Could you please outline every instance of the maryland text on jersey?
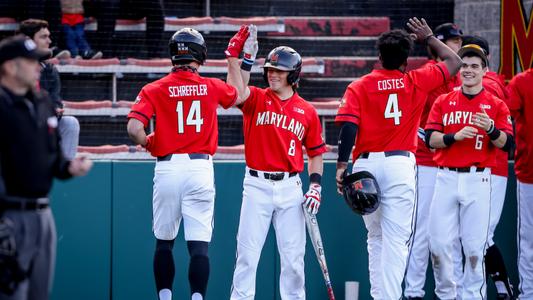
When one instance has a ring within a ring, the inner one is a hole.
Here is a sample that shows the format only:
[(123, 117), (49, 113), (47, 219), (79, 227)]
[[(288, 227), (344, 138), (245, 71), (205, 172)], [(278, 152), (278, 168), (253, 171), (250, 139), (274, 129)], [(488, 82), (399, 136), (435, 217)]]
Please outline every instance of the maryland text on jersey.
[(443, 116), (443, 125), (445, 126), (459, 124), (474, 125), (472, 121), (472, 117), (473, 113), (469, 111), (453, 111), (455, 112), (445, 113)]
[(256, 123), (256, 126), (265, 125), (273, 125), (279, 128), (281, 128), (289, 131), (296, 135), (299, 140), (301, 141), (305, 135), (305, 127), (298, 121), (293, 118), (291, 118), (287, 125), (287, 116), (282, 114), (278, 114), (274, 112), (268, 111), (263, 112), (258, 112)]

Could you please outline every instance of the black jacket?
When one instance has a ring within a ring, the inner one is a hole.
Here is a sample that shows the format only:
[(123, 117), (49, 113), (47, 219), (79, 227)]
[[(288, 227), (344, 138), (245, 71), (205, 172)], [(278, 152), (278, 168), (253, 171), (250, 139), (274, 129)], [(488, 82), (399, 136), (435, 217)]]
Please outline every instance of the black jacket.
[(28, 197), (32, 198), (47, 197), (50, 191), (54, 177), (65, 179), (71, 177), (68, 171), (69, 162), (64, 158), (60, 148), (57, 127), (58, 123), (54, 106), (46, 94), (35, 94), (31, 92), (24, 96), (15, 95), (5, 87), (0, 86), (0, 180), (3, 184), (5, 191), (0, 190), (0, 199), (4, 193), (10, 196)]
[(60, 96), (61, 86), (60, 78), (59, 73), (57, 69), (53, 64), (46, 62), (41, 62), (42, 69), (41, 73), (40, 82), (40, 88), (48, 92), (49, 96), (53, 103), (56, 108), (63, 108), (62, 100)]

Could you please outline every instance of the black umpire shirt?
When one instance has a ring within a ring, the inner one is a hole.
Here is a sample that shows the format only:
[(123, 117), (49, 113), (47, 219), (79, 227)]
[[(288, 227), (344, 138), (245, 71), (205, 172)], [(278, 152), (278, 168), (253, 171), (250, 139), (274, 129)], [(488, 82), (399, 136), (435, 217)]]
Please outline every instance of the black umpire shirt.
[(4, 87), (0, 85), (0, 182), (3, 181), (5, 192), (8, 196), (15, 196), (33, 198), (47, 197), (50, 191), (54, 177), (65, 179), (71, 177), (68, 171), (69, 162), (63, 157), (59, 144), (59, 137), (57, 129), (57, 120), (53, 103), (45, 94), (37, 95), (31, 92), (23, 96), (16, 95)]

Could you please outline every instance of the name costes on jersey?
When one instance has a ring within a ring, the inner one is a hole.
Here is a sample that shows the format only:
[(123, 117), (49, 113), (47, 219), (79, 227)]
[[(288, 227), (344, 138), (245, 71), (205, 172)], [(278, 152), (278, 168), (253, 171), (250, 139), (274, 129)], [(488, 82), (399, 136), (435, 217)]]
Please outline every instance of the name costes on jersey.
[(403, 78), (398, 78), (396, 79), (389, 79), (377, 81), (378, 90), (382, 91), (385, 90), (389, 90), (402, 89), (406, 86), (404, 86)]
[(301, 141), (305, 135), (305, 127), (298, 121), (293, 118), (291, 118), (287, 125), (287, 116), (282, 114), (278, 114), (274, 112), (268, 111), (258, 112), (256, 122), (256, 126), (265, 125), (273, 125), (280, 128), (287, 130), (293, 133)]
[(197, 96), (204, 96), (208, 95), (207, 86), (206, 84), (201, 84), (199, 85), (191, 85), (169, 86), (168, 89), (170, 98), (171, 97)]

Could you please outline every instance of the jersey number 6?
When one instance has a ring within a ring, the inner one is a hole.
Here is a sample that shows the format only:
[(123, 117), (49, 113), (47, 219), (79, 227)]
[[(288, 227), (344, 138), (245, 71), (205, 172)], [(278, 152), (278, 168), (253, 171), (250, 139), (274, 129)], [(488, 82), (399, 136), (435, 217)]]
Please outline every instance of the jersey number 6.
[(395, 118), (394, 119), (394, 124), (399, 126), (400, 122), (400, 117), (402, 117), (402, 112), (397, 109), (399, 109), (398, 104), (398, 99), (397, 94), (390, 94), (388, 98), (384, 114), (385, 119)]
[[(201, 127), (203, 124), (203, 119), (201, 118), (200, 105), (200, 100), (193, 100), (189, 111), (187, 115), (187, 119), (186, 120), (185, 125), (194, 126), (196, 127), (195, 130), (197, 133), (201, 131)], [(177, 101), (176, 111), (178, 115), (177, 117), (178, 127), (178, 133), (184, 133), (184, 123), (183, 118), (184, 114), (183, 109), (183, 101)]]

